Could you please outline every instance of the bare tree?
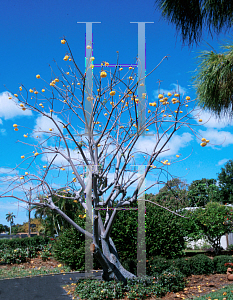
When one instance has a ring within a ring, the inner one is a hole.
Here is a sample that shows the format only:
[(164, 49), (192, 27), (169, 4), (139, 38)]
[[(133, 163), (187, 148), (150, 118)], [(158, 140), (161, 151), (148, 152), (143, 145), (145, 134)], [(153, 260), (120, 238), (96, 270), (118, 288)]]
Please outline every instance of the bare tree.
[[(190, 96), (185, 98), (177, 91), (173, 91), (167, 95), (159, 94), (157, 100), (150, 103), (146, 94), (137, 95), (137, 89), (145, 77), (137, 80), (134, 68), (123, 70), (119, 66), (117, 57), (117, 66), (113, 69), (108, 67), (108, 63), (103, 62), (100, 72), (94, 73), (94, 83), (93, 92), (89, 92), (86, 83), (86, 72), (84, 75), (76, 64), (72, 53), (68, 45), (69, 51), (63, 60), (70, 62), (68, 72), (57, 66), (59, 73), (57, 76), (51, 67), (52, 81), (48, 83), (37, 74), (38, 83), (41, 87), (37, 89), (28, 89), (23, 83), (17, 94), (10, 93), (8, 97), (24, 110), (31, 110), (37, 118), (37, 124), (30, 135), (24, 134), (25, 139), (23, 143), (33, 148), (33, 152), (22, 154), (20, 163), (16, 168), (21, 174), (23, 169), (25, 174), (4, 179), (4, 190), (0, 197), (11, 197), (28, 204), (30, 199), (29, 194), (31, 189), (33, 195), (31, 204), (41, 207), (49, 208), (61, 216), (81, 233), (92, 241), (91, 246), (94, 255), (103, 267), (103, 278), (107, 280), (114, 278), (126, 282), (127, 278), (136, 277), (122, 267), (113, 241), (110, 236), (118, 210), (139, 200), (141, 195), (155, 185), (160, 183), (160, 175), (168, 171), (169, 165), (178, 161), (178, 156), (172, 161), (165, 160), (160, 162), (161, 158), (169, 149), (169, 142), (178, 130), (185, 127), (195, 133), (192, 128), (195, 124), (193, 110), (189, 110)], [(94, 231), (90, 232), (79, 226), (64, 213), (56, 204), (52, 197), (59, 199), (58, 188), (63, 190), (63, 197), (71, 198), (75, 201), (79, 201), (92, 221)], [(142, 190), (145, 179), (149, 174), (156, 178), (152, 184)], [(99, 208), (115, 207), (113, 210), (107, 210), (105, 220), (100, 216)], [(139, 118), (142, 113), (146, 114), (145, 123), (139, 126)], [(30, 130), (14, 123), (14, 131)], [(145, 104), (144, 109), (140, 112), (137, 107), (141, 100)], [(144, 173), (138, 177), (138, 166), (144, 166)], [(93, 68), (93, 57), (89, 57), (89, 68)], [(29, 196), (21, 196), (20, 189)], [(129, 190), (133, 193), (127, 198)], [(61, 43), (68, 43), (63, 39)], [(151, 74), (159, 65), (147, 75)], [(204, 141), (202, 147), (208, 143)], [(91, 104), (88, 110), (87, 103)]]

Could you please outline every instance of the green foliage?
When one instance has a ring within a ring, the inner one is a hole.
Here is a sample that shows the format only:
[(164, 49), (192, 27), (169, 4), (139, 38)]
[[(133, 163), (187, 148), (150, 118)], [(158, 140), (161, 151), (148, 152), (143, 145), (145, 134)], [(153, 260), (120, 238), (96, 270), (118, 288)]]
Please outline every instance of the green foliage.
[(167, 258), (174, 258), (178, 257), (182, 255), (185, 248), (185, 242), (184, 238), (186, 233), (181, 225), (183, 221), (181, 217), (177, 216), (166, 210), (149, 203), (146, 203), (146, 245), (147, 253), (148, 257), (161, 255)]
[(47, 237), (37, 236), (33, 237), (17, 238), (13, 239), (9, 240), (10, 239), (1, 239), (0, 242), (0, 249), (5, 249), (3, 248), (7, 246), (12, 249), (21, 248), (26, 248), (30, 246), (37, 246), (39, 247), (47, 244), (52, 241)]
[(123, 211), (118, 211), (117, 214), (115, 222), (111, 233), (111, 237), (116, 247), (119, 257), (122, 262), (126, 260), (127, 259), (132, 259), (136, 260), (137, 258), (137, 238), (138, 216), (138, 212), (135, 210), (121, 210)]
[(233, 88), (232, 81), (233, 55), (233, 45), (226, 45), (221, 47), (226, 50), (225, 53), (217, 53), (212, 51), (203, 51), (198, 57), (199, 60), (198, 65), (199, 65), (196, 74), (193, 78), (194, 84), (197, 91), (197, 97), (199, 100), (199, 104), (202, 108), (207, 109), (213, 112), (220, 117), (222, 113), (228, 114), (231, 109), (232, 103)]
[(184, 275), (188, 277), (189, 276), (192, 274), (192, 268), (190, 262), (188, 258), (178, 258), (172, 261), (172, 266), (173, 266), (179, 269)]
[(221, 171), (218, 175), (219, 186), (220, 188), (220, 193), (222, 200), (224, 204), (227, 203), (232, 204), (233, 202), (233, 160), (229, 160), (221, 170)]
[(159, 283), (163, 286), (167, 288), (169, 292), (174, 292), (178, 291), (183, 290), (185, 286), (184, 275), (185, 274), (181, 273), (179, 269), (172, 266), (171, 267), (162, 272), (162, 273), (159, 277)]
[(212, 260), (210, 258), (203, 254), (199, 254), (189, 259), (190, 268), (192, 269), (192, 274), (195, 275), (208, 274), (212, 274), (214, 271), (214, 264)]
[(202, 35), (202, 31), (208, 29), (210, 33), (214, 32), (219, 33), (221, 30), (228, 29), (232, 26), (233, 16), (233, 6), (232, 2), (228, 0), (224, 0), (220, 1), (216, 0), (208, 1), (209, 0), (199, 1), (194, 1), (180, 0), (176, 1), (166, 0), (155, 0), (156, 5), (157, 9), (162, 10), (162, 16), (170, 22), (175, 25), (177, 30), (181, 31), (181, 35), (183, 42), (187, 40), (190, 45), (191, 45), (200, 41)]
[(160, 274), (171, 266), (172, 262), (172, 260), (166, 259), (163, 257), (160, 256), (156, 257), (151, 257), (148, 259), (147, 266), (147, 275), (154, 276)]
[(189, 206), (192, 207), (203, 207), (208, 203), (211, 201), (219, 202), (219, 189), (217, 185), (216, 184), (216, 180), (214, 179), (206, 179), (204, 178), (200, 180), (196, 180), (191, 183), (188, 188), (188, 192), (187, 196), (189, 201)]
[(154, 195), (150, 194), (151, 195), (146, 195), (146, 199), (152, 199), (159, 204), (172, 210), (177, 210), (188, 206), (186, 183), (177, 178), (168, 181), (163, 188), (161, 188), (158, 194)]
[(122, 265), (127, 271), (131, 272), (131, 273), (136, 275), (137, 273), (137, 259), (127, 258), (127, 259), (122, 261)]
[(213, 258), (214, 268), (215, 272), (219, 274), (225, 274), (227, 270), (227, 268), (230, 266), (224, 266), (225, 263), (233, 263), (233, 257), (231, 256), (226, 255), (222, 255), (220, 256), (216, 256)]
[(220, 240), (221, 236), (231, 232), (231, 225), (227, 223), (227, 219), (233, 219), (233, 213), (230, 208), (215, 202), (209, 202), (204, 209), (200, 208), (196, 209), (193, 214), (194, 221), (198, 225), (201, 236), (208, 240), (208, 241), (214, 249), (216, 254), (220, 251)]
[(10, 264), (11, 263), (15, 264), (15, 263), (19, 264), (25, 262), (26, 262), (27, 254), (27, 253), (26, 249), (21, 248), (17, 248), (13, 250), (13, 249), (8, 248), (4, 250), (0, 250), (0, 261), (4, 263)]
[(9, 227), (5, 225), (1, 224), (0, 225), (0, 233), (4, 232), (8, 232), (9, 231)]
[(122, 282), (109, 281), (109, 282), (94, 280), (96, 279), (85, 279), (87, 278), (79, 279), (78, 281), (75, 292), (79, 297), (81, 299), (88, 299), (92, 300), (97, 299), (122, 299), (126, 297), (131, 300), (138, 299), (145, 299), (151, 296), (161, 296), (165, 295), (168, 291), (179, 291), (185, 287), (184, 277), (179, 270), (173, 269), (175, 268), (171, 268), (166, 271), (158, 278), (146, 276), (141, 278), (137, 278), (131, 279), (127, 281), (127, 285), (124, 286)]

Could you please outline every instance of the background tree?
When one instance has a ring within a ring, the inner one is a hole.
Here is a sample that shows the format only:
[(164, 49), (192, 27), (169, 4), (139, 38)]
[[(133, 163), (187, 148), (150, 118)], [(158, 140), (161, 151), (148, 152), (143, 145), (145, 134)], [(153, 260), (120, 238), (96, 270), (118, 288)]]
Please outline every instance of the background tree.
[[(185, 99), (174, 90), (167, 95), (159, 94), (157, 100), (148, 103), (147, 94), (137, 95), (137, 88), (144, 85), (144, 78), (138, 78), (132, 66), (124, 70), (118, 65), (118, 57), (115, 69), (108, 69), (108, 62), (102, 62), (100, 73), (93, 74), (94, 82), (93, 90), (88, 84), (88, 75), (92, 76), (94, 58), (90, 55), (87, 60), (86, 72), (82, 73), (76, 63), (67, 41), (63, 39), (62, 44), (67, 44), (69, 52), (63, 57), (64, 61), (70, 63), (68, 71), (64, 71), (65, 67), (58, 68), (59, 76), (52, 70), (52, 81), (40, 80), (37, 88), (28, 90), (24, 84), (20, 86), (18, 94), (13, 93), (8, 97), (24, 110), (29, 109), (42, 120), (42, 124), (46, 124), (46, 128), (36, 127), (31, 134), (23, 134), (26, 139), (25, 145), (32, 146), (32, 152), (22, 156), (18, 175), (10, 182), (9, 189), (2, 192), (1, 198), (10, 197), (29, 204), (29, 193), (33, 192), (32, 204), (41, 207), (48, 207), (90, 240), (94, 257), (98, 260), (103, 269), (103, 279), (107, 280), (115, 278), (126, 283), (127, 279), (136, 276), (123, 268), (111, 235), (119, 209), (135, 204), (140, 206), (141, 196), (145, 191), (143, 184), (148, 175), (157, 178), (146, 190), (158, 183), (157, 179), (167, 173), (166, 169), (173, 161), (161, 160), (161, 156), (169, 150), (169, 142), (179, 129), (192, 129), (192, 124), (196, 124), (192, 115), (193, 109), (188, 110), (186, 104), (191, 101), (189, 95)], [(80, 226), (58, 207), (55, 197), (79, 202), (85, 210), (88, 222), (93, 225), (90, 230), (85, 229)], [(152, 131), (151, 144), (145, 146), (145, 135), (148, 131)], [(15, 123), (13, 127), (16, 132), (23, 129)], [(104, 211), (104, 217), (100, 214), (100, 209), (114, 208)], [(142, 114), (146, 115), (145, 122), (140, 122)], [(64, 194), (59, 194), (58, 186), (62, 188)], [(136, 165), (143, 166), (143, 171), (139, 171)], [(41, 77), (38, 73), (36, 77), (39, 81)], [(7, 177), (3, 184), (9, 183)], [(22, 176), (22, 167), (26, 171)], [(145, 99), (145, 107), (141, 99)], [(178, 214), (166, 208), (171, 213)], [(87, 49), (92, 49), (89, 44)], [(203, 147), (207, 144), (202, 142)], [(20, 195), (19, 189), (23, 191)]]
[(195, 231), (189, 233), (189, 237), (193, 240), (196, 241), (201, 238), (207, 239), (208, 241), (214, 249), (216, 256), (221, 252), (220, 241), (221, 237), (227, 233), (232, 232), (232, 225), (230, 221), (227, 220), (233, 220), (233, 214), (231, 209), (219, 203), (215, 202), (210, 202), (203, 208), (199, 208), (195, 210), (191, 217), (191, 220), (184, 220), (187, 226), (190, 226), (190, 222), (194, 222), (196, 227)]
[(198, 43), (202, 36), (202, 32), (208, 29), (211, 35), (214, 33), (218, 34), (222, 31), (226, 31), (225, 32), (231, 28), (233, 20), (233, 5), (232, 1), (226, 0), (221, 1), (217, 0), (209, 1), (211, 0), (179, 0), (175, 1), (171, 0), (156, 0), (155, 3), (157, 9), (161, 10), (163, 17), (176, 26), (177, 31), (180, 31), (183, 42), (187, 41), (190, 45), (194, 43)]
[(225, 167), (221, 168), (221, 172), (218, 175), (218, 179), (220, 191), (220, 196), (224, 204), (226, 203), (231, 204), (233, 204), (233, 160), (229, 160), (224, 166)]
[(205, 207), (207, 203), (216, 201), (221, 203), (221, 199), (219, 193), (219, 188), (216, 183), (218, 182), (214, 179), (208, 179), (204, 178), (200, 180), (194, 180), (188, 187), (188, 191), (187, 195), (190, 207)]
[(165, 183), (164, 187), (160, 189), (158, 194), (154, 195), (153, 194), (147, 195), (147, 199), (152, 200), (163, 206), (173, 208), (171, 209), (175, 211), (181, 208), (188, 206), (187, 193), (187, 189), (186, 191), (187, 184), (183, 181), (177, 178), (173, 178)]
[(9, 231), (9, 227), (5, 225), (1, 224), (0, 225), (0, 233), (4, 232), (8, 232)]
[(10, 222), (10, 236), (11, 234), (11, 228), (14, 223), (14, 218), (16, 217), (13, 213), (13, 211), (11, 214), (9, 211), (7, 215), (6, 213), (6, 218), (7, 222)]

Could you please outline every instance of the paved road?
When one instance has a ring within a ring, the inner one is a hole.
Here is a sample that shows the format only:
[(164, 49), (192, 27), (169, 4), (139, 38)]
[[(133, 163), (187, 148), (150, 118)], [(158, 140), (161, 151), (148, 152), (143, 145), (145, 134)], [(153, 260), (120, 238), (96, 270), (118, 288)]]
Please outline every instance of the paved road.
[[(0, 280), (0, 300), (35, 300), (39, 299), (48, 300), (69, 300), (73, 298), (65, 292), (62, 286), (67, 284), (76, 283), (79, 278), (85, 277), (85, 273), (73, 272), (72, 273), (49, 275), (30, 277), (24, 278), (10, 279), (6, 279)], [(95, 278), (101, 279), (102, 271), (98, 271), (93, 273)]]

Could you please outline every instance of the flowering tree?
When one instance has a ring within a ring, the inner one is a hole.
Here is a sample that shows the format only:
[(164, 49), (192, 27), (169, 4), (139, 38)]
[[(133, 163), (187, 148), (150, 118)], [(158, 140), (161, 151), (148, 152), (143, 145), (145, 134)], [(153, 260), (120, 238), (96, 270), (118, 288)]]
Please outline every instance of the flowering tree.
[[(4, 183), (5, 189), (0, 198), (9, 197), (17, 199), (25, 203), (51, 209), (62, 217), (79, 231), (92, 241), (90, 249), (103, 267), (103, 278), (107, 280), (113, 278), (126, 282), (126, 278), (131, 278), (135, 276), (123, 268), (121, 264), (111, 236), (111, 232), (118, 209), (137, 202), (146, 190), (161, 182), (159, 178), (173, 162), (165, 159), (160, 161), (169, 148), (169, 142), (178, 130), (185, 127), (192, 130), (191, 126), (194, 119), (193, 110), (188, 111), (190, 97), (183, 98), (176, 90), (167, 95), (159, 94), (158, 100), (148, 103), (147, 94), (137, 95), (137, 89), (145, 78), (136, 79), (134, 67), (129, 67), (126, 72), (117, 64), (113, 71), (108, 67), (108, 63), (103, 62), (99, 74), (94, 74), (94, 82), (95, 86), (92, 90), (87, 87), (86, 72), (84, 75), (76, 64), (72, 53), (66, 40), (62, 39), (62, 44), (67, 44), (69, 51), (64, 57), (64, 61), (70, 62), (67, 72), (58, 66), (59, 76), (52, 70), (53, 77), (51, 82), (47, 82), (39, 75), (35, 75), (41, 88), (35, 89), (28, 88), (22, 84), (19, 88), (18, 94), (10, 93), (8, 98), (13, 101), (23, 110), (31, 110), (33, 114), (38, 115), (37, 124), (30, 135), (23, 132), (25, 138), (23, 143), (34, 148), (30, 153), (21, 155), (21, 161), (16, 168), (21, 175), (16, 175), (6, 189), (7, 177)], [(85, 218), (90, 218), (92, 224), (92, 232), (82, 228), (70, 218), (56, 205), (56, 201), (61, 195), (62, 190), (62, 198), (71, 199), (75, 202), (80, 202), (86, 212)], [(151, 185), (146, 188), (142, 185), (149, 174), (157, 178)], [(106, 210), (105, 220), (101, 217), (99, 209), (109, 207), (113, 210)], [(13, 124), (15, 131), (26, 131), (21, 125)], [(93, 57), (89, 57), (87, 68), (93, 69)], [(139, 124), (139, 118), (143, 113), (147, 115), (144, 123)], [(137, 110), (140, 102), (145, 104), (142, 110)], [(201, 146), (205, 147), (209, 140), (203, 139)], [(137, 170), (143, 166), (143, 172)], [(30, 191), (34, 194), (31, 200)], [(174, 160), (179, 160), (179, 154)], [(19, 193), (20, 188), (24, 193)]]

